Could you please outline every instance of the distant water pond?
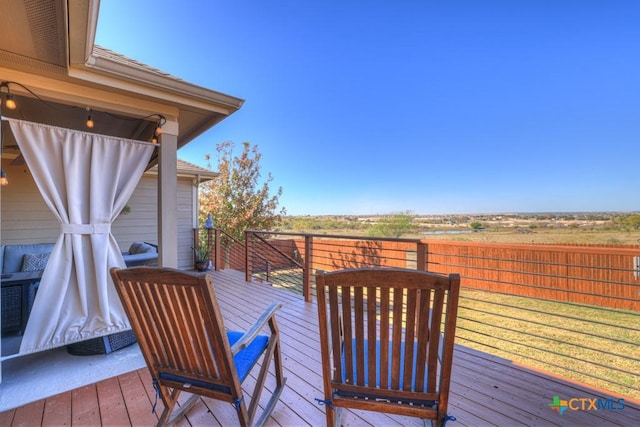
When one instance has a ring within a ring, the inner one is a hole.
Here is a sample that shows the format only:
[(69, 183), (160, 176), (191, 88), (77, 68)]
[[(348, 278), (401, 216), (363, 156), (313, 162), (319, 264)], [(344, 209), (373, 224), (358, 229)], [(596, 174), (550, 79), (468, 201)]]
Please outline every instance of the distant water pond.
[(437, 230), (433, 231), (424, 231), (419, 234), (430, 235), (453, 234), (468, 234), (476, 232), (480, 232), (483, 230)]

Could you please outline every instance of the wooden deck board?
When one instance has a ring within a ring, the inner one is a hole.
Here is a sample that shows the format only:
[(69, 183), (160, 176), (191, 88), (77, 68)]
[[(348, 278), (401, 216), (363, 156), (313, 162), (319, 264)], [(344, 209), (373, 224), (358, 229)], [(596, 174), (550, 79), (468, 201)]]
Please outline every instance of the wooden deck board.
[(40, 400), (35, 402), (30, 405), (16, 409), (12, 423), (12, 425), (23, 426), (38, 425), (42, 423), (42, 419), (44, 411), (45, 402), (44, 400)]
[[(71, 413), (67, 408), (71, 408), (72, 402), (72, 392), (65, 392), (54, 396), (46, 400), (43, 416), (43, 426), (49, 426), (53, 427), (60, 426), (67, 426), (72, 424)], [(1, 422), (0, 425), (4, 425)]]
[(548, 405), (557, 394), (561, 399), (580, 398), (617, 398), (616, 396), (599, 392), (587, 386), (570, 381), (551, 374), (544, 373), (515, 365), (506, 360), (461, 347), (457, 347), (454, 365), (452, 392), (456, 393), (461, 390), (466, 390), (465, 399), (460, 403), (462, 409), (471, 401), (483, 403), (489, 408), (487, 412), (511, 415), (519, 412), (518, 419), (533, 420), (527, 425), (590, 425), (607, 423), (613, 425), (637, 425), (640, 418), (640, 412), (637, 404), (629, 403), (628, 411), (567, 411), (561, 416), (556, 412), (549, 409)]
[(110, 378), (96, 384), (102, 424), (107, 425), (126, 425), (130, 423), (126, 404), (120, 388), (120, 383), (118, 378)]
[[(123, 399), (128, 410), (130, 421), (132, 425), (155, 425), (159, 417), (151, 412), (151, 406), (155, 400), (149, 399), (149, 394), (137, 371), (119, 376), (120, 387), (122, 391)], [(155, 392), (153, 392), (153, 399), (155, 399)], [(150, 375), (148, 378), (150, 384)], [(160, 410), (163, 408), (160, 405)]]
[[(548, 407), (555, 395), (563, 399), (575, 397), (617, 397), (604, 394), (587, 386), (514, 364), (506, 360), (456, 345), (449, 412), (458, 419), (452, 426), (544, 426), (599, 425), (604, 424), (625, 426), (640, 425), (640, 406), (635, 402), (627, 402), (626, 409), (619, 411), (566, 411), (562, 416)], [(271, 302), (281, 302), (284, 308), (276, 314), (281, 336), (283, 360), (287, 385), (272, 415), (267, 421), (267, 426), (325, 425), (324, 408), (314, 400), (323, 396), (320, 357), (317, 334), (317, 314), (315, 304), (305, 303), (301, 296), (260, 284), (246, 284), (242, 273), (232, 271), (214, 272), (214, 282), (226, 325), (230, 329), (245, 330)], [(68, 392), (18, 408), (0, 413), (0, 426), (47, 425), (154, 425), (164, 406), (158, 399), (155, 415), (151, 411), (151, 406), (156, 399), (148, 369), (142, 369)], [(237, 425), (237, 418), (232, 405), (204, 398), (176, 425), (181, 426), (214, 425)], [(344, 426), (377, 425), (422, 425), (419, 420), (364, 411), (345, 411), (342, 422)], [(275, 384), (275, 378), (270, 374), (266, 388), (270, 392)], [(245, 388), (250, 392), (255, 381), (253, 376), (246, 380)], [(270, 396), (266, 391), (260, 401), (262, 408)]]
[(100, 409), (97, 394), (97, 385), (93, 384), (76, 389), (72, 391), (72, 425), (84, 425), (88, 426), (101, 424)]

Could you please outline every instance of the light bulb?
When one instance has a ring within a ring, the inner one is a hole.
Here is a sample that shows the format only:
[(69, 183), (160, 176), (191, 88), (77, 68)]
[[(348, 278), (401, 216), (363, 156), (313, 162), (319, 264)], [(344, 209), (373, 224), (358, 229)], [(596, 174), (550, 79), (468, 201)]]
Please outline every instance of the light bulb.
[(13, 110), (17, 108), (17, 105), (14, 99), (13, 94), (12, 96), (9, 92), (6, 97), (6, 101), (5, 104), (8, 109)]
[(94, 122), (92, 119), (92, 114), (91, 110), (89, 110), (89, 114), (86, 122), (86, 126), (91, 129), (92, 128), (94, 127)]

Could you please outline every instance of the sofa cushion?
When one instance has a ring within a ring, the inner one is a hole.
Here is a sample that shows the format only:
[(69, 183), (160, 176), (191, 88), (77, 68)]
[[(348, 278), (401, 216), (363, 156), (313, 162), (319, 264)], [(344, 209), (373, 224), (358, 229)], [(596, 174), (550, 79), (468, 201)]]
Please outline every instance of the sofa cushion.
[(34, 254), (47, 253), (52, 252), (54, 245), (53, 243), (44, 243), (40, 244), (15, 244), (17, 245), (10, 244), (4, 246), (2, 273), (13, 273), (21, 271), (23, 264), (23, 258), (26, 253)]
[(157, 263), (158, 255), (157, 246), (146, 242), (133, 242), (130, 247), (128, 252), (124, 252), (123, 255), (124, 260), (127, 267), (146, 265), (156, 265)]
[(23, 263), (21, 271), (24, 272), (36, 271), (40, 271), (44, 270), (47, 264), (51, 252), (44, 252), (39, 254), (34, 254), (28, 253), (23, 256)]
[(132, 255), (136, 254), (147, 253), (157, 253), (157, 251), (155, 247), (149, 244), (141, 242), (133, 242), (129, 249), (128, 254)]
[(123, 258), (127, 267), (139, 266), (146, 265), (157, 265), (158, 253), (138, 253), (140, 254), (127, 255), (127, 254), (123, 255)]

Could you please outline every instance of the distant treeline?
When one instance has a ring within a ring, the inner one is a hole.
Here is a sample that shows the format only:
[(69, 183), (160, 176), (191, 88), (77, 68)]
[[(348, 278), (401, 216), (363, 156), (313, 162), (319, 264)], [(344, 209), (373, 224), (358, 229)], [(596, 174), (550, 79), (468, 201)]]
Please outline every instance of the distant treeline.
[(372, 217), (344, 216), (318, 216), (284, 217), (281, 226), (280, 230), (287, 231), (305, 233), (311, 233), (322, 232), (326, 233), (342, 231), (359, 232), (370, 236), (399, 238), (404, 235), (417, 232), (419, 228), (415, 216), (408, 213), (397, 213), (387, 215)]
[(366, 230), (370, 225), (369, 223), (360, 221), (357, 216), (287, 216), (282, 219), (281, 225), (281, 229), (289, 231), (300, 232), (311, 232), (321, 230)]
[[(411, 213), (404, 212), (385, 215), (360, 216), (350, 215), (287, 216), (283, 218), (278, 229), (282, 231), (287, 231), (301, 233), (325, 233), (349, 231), (370, 236), (389, 237), (401, 237), (405, 235), (418, 233), (422, 230), (434, 225), (447, 223), (461, 229), (480, 229), (490, 227), (496, 218), (504, 219), (531, 220), (529, 227), (536, 227), (551, 224), (555, 221), (577, 221), (569, 226), (577, 226), (578, 221), (599, 221), (598, 228), (612, 230), (640, 230), (640, 214), (636, 213), (551, 213), (493, 214), (459, 215), (415, 215)], [(425, 227), (426, 223), (430, 225)]]

